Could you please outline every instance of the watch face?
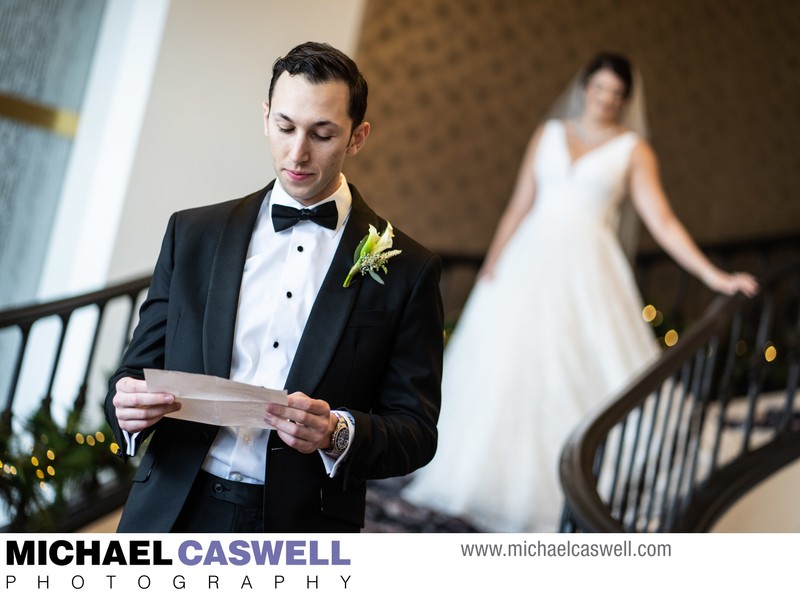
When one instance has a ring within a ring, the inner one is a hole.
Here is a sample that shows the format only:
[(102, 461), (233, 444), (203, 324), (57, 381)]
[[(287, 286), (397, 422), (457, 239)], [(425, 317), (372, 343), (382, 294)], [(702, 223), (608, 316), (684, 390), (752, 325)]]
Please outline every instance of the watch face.
[(349, 441), (349, 431), (346, 426), (337, 432), (335, 439), (335, 449), (342, 451), (347, 448)]

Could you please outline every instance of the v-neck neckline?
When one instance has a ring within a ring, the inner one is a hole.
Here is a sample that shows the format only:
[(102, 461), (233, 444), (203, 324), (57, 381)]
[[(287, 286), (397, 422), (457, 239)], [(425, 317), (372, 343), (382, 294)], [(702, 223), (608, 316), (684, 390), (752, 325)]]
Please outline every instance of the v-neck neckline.
[(629, 130), (624, 130), (614, 135), (609, 138), (576, 156), (571, 152), (568, 138), (567, 121), (561, 121), (562, 133), (562, 138), (565, 150), (568, 160), (568, 165), (571, 170), (574, 167), (587, 156), (600, 150), (607, 145), (631, 132)]

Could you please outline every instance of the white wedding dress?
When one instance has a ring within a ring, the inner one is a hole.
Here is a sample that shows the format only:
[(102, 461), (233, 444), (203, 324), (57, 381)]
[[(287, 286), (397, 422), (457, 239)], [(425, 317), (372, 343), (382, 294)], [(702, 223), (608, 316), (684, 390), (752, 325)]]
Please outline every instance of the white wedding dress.
[(548, 120), (540, 140), (534, 166), (537, 188), (537, 201), (506, 246), (498, 262), (492, 281), (477, 281), (445, 350), (442, 405), (437, 454), (432, 462), (415, 473), (402, 495), (407, 501), (458, 517), (487, 532), (547, 532), (556, 530), (563, 501), (557, 471), (560, 452), (573, 428), (592, 410), (605, 403), (660, 352), (654, 334), (641, 317), (642, 303), (629, 263), (618, 241), (615, 224), (619, 206), (625, 195), (630, 156), (638, 137), (631, 131), (615, 137), (571, 162), (563, 121)]

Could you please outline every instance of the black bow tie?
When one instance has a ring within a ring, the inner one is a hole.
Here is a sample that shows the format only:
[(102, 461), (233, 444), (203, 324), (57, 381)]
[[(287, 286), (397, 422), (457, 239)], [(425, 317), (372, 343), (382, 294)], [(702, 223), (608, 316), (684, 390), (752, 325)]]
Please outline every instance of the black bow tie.
[(329, 229), (334, 230), (338, 221), (338, 212), (335, 201), (329, 201), (311, 209), (306, 208), (300, 209), (295, 208), (278, 204), (272, 205), (272, 220), (275, 231), (280, 232), (293, 226), (300, 221), (309, 220)]

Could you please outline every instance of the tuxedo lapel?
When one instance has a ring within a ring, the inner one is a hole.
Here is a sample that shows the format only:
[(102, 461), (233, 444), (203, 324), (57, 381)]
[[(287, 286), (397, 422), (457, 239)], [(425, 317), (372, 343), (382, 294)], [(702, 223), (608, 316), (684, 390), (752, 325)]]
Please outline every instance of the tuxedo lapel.
[(229, 378), (231, 363), (235, 325), (244, 266), (252, 234), (262, 202), (273, 186), (273, 181), (266, 188), (243, 199), (231, 212), (223, 228), (212, 264), (204, 322), (203, 335), (204, 368), (206, 374), (225, 378)]
[(350, 185), (352, 200), (351, 212), (331, 264), (313, 306), (286, 381), (286, 389), (290, 392), (298, 390), (313, 394), (322, 378), (335, 352), (360, 290), (362, 283), (357, 281), (344, 289), (343, 282), (353, 263), (354, 251), (368, 231), (369, 225), (379, 226), (379, 220), (376, 214), (367, 206), (354, 186)]

